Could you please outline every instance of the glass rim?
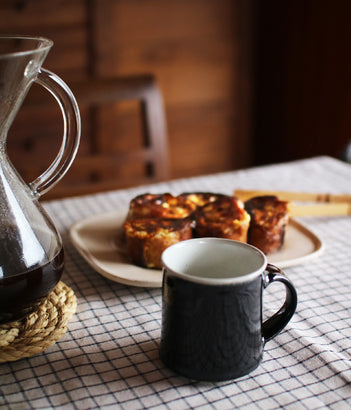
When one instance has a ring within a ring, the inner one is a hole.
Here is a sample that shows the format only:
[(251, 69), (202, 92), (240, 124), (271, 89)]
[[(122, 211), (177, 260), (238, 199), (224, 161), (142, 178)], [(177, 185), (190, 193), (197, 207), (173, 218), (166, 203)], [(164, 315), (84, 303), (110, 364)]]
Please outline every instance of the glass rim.
[(24, 50), (16, 51), (17, 50), (1, 53), (0, 51), (0, 59), (5, 57), (16, 56), (22, 56), (32, 54), (38, 52), (42, 52), (50, 49), (53, 45), (53, 41), (45, 37), (40, 36), (28, 35), (22, 35), (0, 34), (0, 42), (4, 40), (25, 40), (36, 41), (40, 44), (36, 48), (32, 47)]

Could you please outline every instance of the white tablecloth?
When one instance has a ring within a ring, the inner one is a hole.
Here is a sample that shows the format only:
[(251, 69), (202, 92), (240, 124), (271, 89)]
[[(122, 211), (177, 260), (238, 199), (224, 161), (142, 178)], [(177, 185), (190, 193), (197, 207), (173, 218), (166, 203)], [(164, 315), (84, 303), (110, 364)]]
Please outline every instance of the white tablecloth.
[[(304, 264), (284, 269), (297, 288), (299, 300), (296, 314), (284, 331), (273, 340), (267, 343), (261, 365), (249, 375), (238, 380), (221, 383), (198, 383), (179, 376), (164, 366), (158, 356), (161, 315), (161, 289), (125, 286), (108, 280), (96, 272), (78, 253), (69, 240), (68, 229), (73, 223), (85, 217), (115, 210), (126, 211), (131, 197), (144, 192), (169, 192), (176, 194), (187, 191), (211, 191), (231, 194), (236, 188), (291, 190), (311, 192), (351, 193), (351, 166), (329, 157), (319, 157), (294, 162), (174, 181), (150, 186), (48, 202), (44, 205), (62, 234), (66, 255), (66, 267), (62, 280), (73, 289), (78, 299), (77, 312), (69, 323), (68, 331), (60, 341), (45, 352), (31, 358), (0, 365), (0, 407), (6, 409), (93, 409), (97, 408), (156, 409), (214, 408), (219, 409), (245, 408), (252, 409), (311, 409), (330, 408), (341, 409), (351, 407), (351, 217), (310, 217), (299, 219), (323, 241), (326, 250), (319, 257)], [(276, 297), (275, 293), (266, 291), (265, 305), (270, 306)]]

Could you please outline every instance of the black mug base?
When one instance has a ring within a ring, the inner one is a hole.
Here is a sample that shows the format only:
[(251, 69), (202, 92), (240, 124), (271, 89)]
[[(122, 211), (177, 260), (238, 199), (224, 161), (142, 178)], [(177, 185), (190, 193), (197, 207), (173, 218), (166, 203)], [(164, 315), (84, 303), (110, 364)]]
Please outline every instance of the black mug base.
[(232, 369), (224, 369), (221, 371), (217, 368), (215, 372), (210, 372), (206, 369), (198, 369), (196, 365), (183, 368), (179, 366), (179, 362), (175, 361), (170, 362), (162, 353), (162, 348), (160, 354), (160, 358), (164, 365), (179, 375), (198, 382), (222, 382), (234, 380), (247, 376), (259, 366), (262, 358), (253, 364), (249, 367)]

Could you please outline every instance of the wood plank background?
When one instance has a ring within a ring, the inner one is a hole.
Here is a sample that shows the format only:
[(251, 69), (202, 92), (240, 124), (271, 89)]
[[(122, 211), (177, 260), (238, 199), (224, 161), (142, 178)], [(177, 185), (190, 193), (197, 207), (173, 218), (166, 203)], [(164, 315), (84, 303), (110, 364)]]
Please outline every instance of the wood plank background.
[[(1, 0), (0, 5), (0, 31), (4, 33), (20, 33), (46, 36), (54, 40), (55, 44), (44, 65), (68, 82), (88, 77), (99, 78), (125, 75), (151, 73), (157, 77), (164, 98), (168, 129), (171, 178), (177, 178), (222, 171), (322, 154), (338, 156), (351, 138), (350, 110), (351, 98), (349, 43), (351, 32), (349, 21), (351, 3), (345, 0), (300, 0), (292, 1), (264, 0), (42, 0)], [(87, 165), (83, 168), (75, 164), (60, 184), (60, 195), (64, 195), (64, 187), (90, 183), (92, 193), (100, 180), (110, 180), (117, 189), (123, 178), (142, 171), (135, 166), (126, 169), (97, 167), (96, 157), (125, 150), (140, 143), (140, 123), (137, 106), (131, 102), (100, 107), (91, 122), (91, 108), (82, 106), (83, 131), (79, 155)], [(30, 181), (43, 171), (54, 157), (60, 143), (62, 128), (60, 114), (51, 97), (43, 94), (44, 108), (23, 107), (9, 133), (8, 148), (10, 157), (25, 180)], [(55, 196), (55, 189), (45, 198)]]
[[(88, 76), (105, 77), (146, 73), (153, 73), (157, 78), (164, 98), (168, 127), (171, 177), (175, 178), (228, 170), (249, 165), (251, 161), (250, 138), (250, 87), (252, 44), (252, 22), (251, 1), (233, 0), (176, 0), (74, 0), (43, 0), (29, 1), (5, 0), (0, 3), (1, 31), (36, 34), (53, 38), (55, 44), (44, 65), (59, 75), (67, 82)], [(9, 137), (9, 153), (20, 172), (27, 181), (45, 167), (45, 163), (38, 161), (44, 151), (51, 160), (57, 147), (54, 142), (60, 138), (60, 117), (55, 108), (47, 106), (42, 113), (29, 108), (24, 108), (12, 127)], [(89, 110), (82, 111), (83, 123), (82, 141), (79, 154), (86, 156), (121, 150), (140, 139), (136, 110), (129, 104), (116, 104), (108, 107), (101, 107), (95, 119), (98, 126), (96, 134), (92, 137), (88, 119)], [(79, 169), (74, 166), (60, 184), (77, 184), (90, 181), (94, 191), (94, 180), (104, 178), (115, 179), (117, 188), (122, 174), (110, 169), (102, 175), (92, 171)]]

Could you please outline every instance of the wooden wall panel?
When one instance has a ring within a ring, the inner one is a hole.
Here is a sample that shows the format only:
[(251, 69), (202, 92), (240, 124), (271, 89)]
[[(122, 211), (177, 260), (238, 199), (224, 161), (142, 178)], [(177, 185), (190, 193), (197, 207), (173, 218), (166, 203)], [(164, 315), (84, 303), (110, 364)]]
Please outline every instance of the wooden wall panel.
[[(1, 31), (47, 36), (56, 42), (43, 66), (60, 75), (67, 82), (88, 77), (96, 78), (150, 73), (155, 74), (163, 94), (168, 125), (171, 177), (175, 178), (228, 170), (251, 165), (251, 113), (254, 0), (105, 0), (1, 0), (0, 5)], [(116, 189), (124, 178), (134, 177), (137, 185), (139, 173), (144, 171), (135, 167), (119, 166), (111, 160), (104, 168), (104, 155), (140, 145), (141, 135), (137, 108), (131, 104), (114, 104), (96, 109), (81, 107), (83, 120), (82, 138), (77, 160), (60, 184), (60, 195), (68, 186), (67, 193), (74, 193), (74, 187), (91, 183), (90, 191), (94, 191), (94, 182), (101, 178), (115, 179)], [(49, 104), (50, 97), (43, 92), (44, 110), (24, 106), (10, 131), (8, 142), (10, 157), (26, 180), (31, 180), (52, 158), (61, 139), (61, 120), (58, 108)], [(45, 197), (55, 196), (55, 189)], [(38, 157), (39, 146), (43, 149)]]
[[(249, 122), (240, 130), (240, 121), (247, 116), (248, 103), (240, 93), (251, 92), (249, 88), (241, 89), (252, 69), (249, 65), (252, 48), (246, 48), (250, 43), (250, 38), (245, 36), (239, 21), (244, 20), (249, 28), (253, 26), (248, 6), (243, 7), (241, 1), (222, 0), (216, 3), (210, 0), (178, 1), (167, 0), (162, 2), (155, 0), (141, 1), (133, 0), (111, 2), (107, 0), (97, 0), (95, 4), (94, 17), (95, 49), (94, 53), (97, 57), (94, 72), (100, 76), (111, 76), (132, 73), (153, 72), (160, 83), (166, 105), (171, 155), (171, 171), (173, 177), (207, 173), (232, 169), (250, 164), (250, 153), (247, 148), (250, 144)], [(238, 71), (246, 64), (246, 72)], [(111, 31), (115, 34), (109, 38)]]
[(73, 1), (67, 0), (1, 0), (0, 5), (0, 29), (1, 33), (14, 34), (37, 35), (47, 37), (54, 41), (54, 45), (45, 62), (46, 67), (54, 71), (59, 75), (72, 77), (72, 73), (77, 76), (87, 69), (89, 58), (87, 50), (87, 40), (88, 36), (87, 19), (87, 12), (85, 0), (77, 0)]

